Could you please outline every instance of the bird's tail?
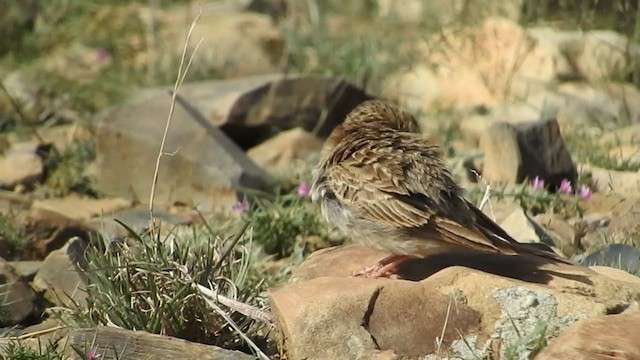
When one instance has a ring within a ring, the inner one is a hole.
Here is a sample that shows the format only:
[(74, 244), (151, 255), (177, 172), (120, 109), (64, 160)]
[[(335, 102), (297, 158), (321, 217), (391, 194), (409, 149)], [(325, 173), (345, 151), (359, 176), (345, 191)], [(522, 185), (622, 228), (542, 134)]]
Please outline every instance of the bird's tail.
[(469, 204), (471, 209), (475, 212), (477, 228), (487, 237), (491, 237), (500, 241), (494, 243), (509, 249), (518, 254), (527, 254), (540, 257), (557, 262), (572, 265), (577, 265), (573, 262), (557, 254), (550, 249), (548, 250), (542, 250), (537, 248), (532, 244), (520, 243), (512, 237), (503, 229), (480, 210), (471, 204)]

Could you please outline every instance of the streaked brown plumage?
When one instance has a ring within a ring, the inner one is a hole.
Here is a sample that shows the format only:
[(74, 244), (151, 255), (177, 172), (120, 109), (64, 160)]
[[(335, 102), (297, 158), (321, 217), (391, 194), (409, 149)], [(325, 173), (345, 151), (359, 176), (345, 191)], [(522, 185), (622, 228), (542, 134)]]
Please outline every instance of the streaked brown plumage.
[(383, 273), (392, 268), (408, 256), (425, 256), (433, 247), (447, 247), (460, 246), (507, 254), (529, 253), (561, 262), (571, 263), (555, 254), (521, 245), (482, 212), (463, 198), (461, 189), (453, 180), (437, 146), (430, 144), (420, 132), (415, 118), (407, 111), (389, 102), (374, 100), (362, 103), (350, 112), (343, 123), (334, 130), (325, 142), (318, 165), (315, 170), (311, 193), (313, 200), (320, 203), (322, 213), (327, 221), (336, 225), (355, 241), (376, 249), (388, 250), (393, 256), (386, 259), (376, 268), (362, 273), (381, 277), (380, 267), (385, 265)]

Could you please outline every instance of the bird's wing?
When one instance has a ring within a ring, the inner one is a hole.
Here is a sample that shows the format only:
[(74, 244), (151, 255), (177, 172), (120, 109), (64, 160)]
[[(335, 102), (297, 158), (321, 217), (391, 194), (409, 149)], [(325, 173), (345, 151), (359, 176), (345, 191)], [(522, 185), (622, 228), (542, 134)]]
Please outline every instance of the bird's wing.
[(411, 138), (414, 147), (400, 150), (392, 146), (360, 149), (338, 163), (334, 163), (327, 175), (329, 186), (337, 199), (358, 212), (361, 217), (382, 224), (415, 233), (419, 236), (429, 236), (454, 245), (462, 245), (496, 251), (503, 248), (501, 242), (511, 242), (511, 237), (502, 241), (486, 234), (476, 226), (476, 214), (465, 200), (458, 195), (459, 190), (449, 175), (435, 148), (427, 143), (417, 143), (421, 139), (416, 136)]

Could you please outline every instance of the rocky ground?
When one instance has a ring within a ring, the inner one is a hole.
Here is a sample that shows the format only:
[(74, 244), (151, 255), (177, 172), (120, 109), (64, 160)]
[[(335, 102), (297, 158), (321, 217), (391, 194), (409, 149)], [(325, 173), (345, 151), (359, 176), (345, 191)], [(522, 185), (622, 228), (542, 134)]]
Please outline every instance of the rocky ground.
[[(640, 47), (636, 22), (637, 5), (629, 1), (538, 2), (532, 1), (349, 1), (213, 1), (199, 5), (188, 1), (76, 3), (9, 0), (0, 5), (0, 149), (0, 359), (139, 359), (143, 358), (232, 359), (547, 359), (640, 358), (640, 227)], [(584, 266), (574, 267), (546, 264), (535, 258), (503, 256), (464, 251), (434, 254), (400, 269), (404, 280), (349, 278), (348, 273), (374, 263), (386, 254), (345, 242), (342, 235), (322, 219), (308, 197), (310, 172), (324, 139), (355, 105), (372, 98), (392, 99), (415, 113), (426, 136), (443, 147), (451, 170), (470, 199), (518, 240), (552, 249)], [(173, 96), (183, 50), (196, 53), (177, 94)]]

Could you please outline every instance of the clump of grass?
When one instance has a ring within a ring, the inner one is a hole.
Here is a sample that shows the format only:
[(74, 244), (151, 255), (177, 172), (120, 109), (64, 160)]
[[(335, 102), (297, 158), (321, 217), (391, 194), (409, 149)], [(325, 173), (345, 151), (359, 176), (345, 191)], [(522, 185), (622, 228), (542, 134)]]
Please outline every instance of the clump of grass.
[(67, 358), (62, 353), (55, 345), (50, 343), (46, 347), (38, 346), (38, 349), (26, 345), (19, 341), (11, 341), (0, 348), (0, 360), (63, 360)]
[[(87, 251), (88, 267), (87, 272), (89, 280), (87, 305), (77, 307), (67, 319), (79, 325), (110, 325), (132, 330), (142, 330), (152, 333), (172, 336), (196, 342), (231, 348), (240, 348), (242, 344), (239, 336), (228, 325), (227, 321), (207, 305), (207, 299), (197, 287), (202, 286), (209, 288), (222, 297), (247, 304), (262, 306), (261, 293), (265, 287), (259, 276), (251, 274), (255, 271), (250, 262), (251, 237), (243, 232), (237, 234), (235, 238), (222, 237), (206, 226), (195, 226), (173, 233), (163, 238), (149, 234), (138, 234), (128, 228), (129, 237), (121, 241), (112, 241), (102, 238), (93, 239)], [(234, 311), (231, 318), (242, 332), (255, 335), (260, 326), (253, 320)], [(240, 244), (225, 256), (225, 248), (237, 240)]]
[(267, 254), (273, 254), (281, 258), (290, 256), (294, 251), (295, 246), (306, 238), (314, 236), (324, 239), (328, 239), (328, 227), (308, 197), (291, 192), (287, 193), (277, 193), (272, 199), (260, 198), (255, 198), (249, 210), (243, 216), (254, 225), (254, 239), (263, 246), (264, 250)]
[(7, 253), (2, 256), (9, 260), (18, 258), (24, 249), (24, 241), (25, 235), (21, 229), (16, 225), (14, 216), (7, 214), (0, 214), (0, 238), (4, 239), (7, 245)]
[(58, 196), (63, 196), (73, 192), (95, 197), (98, 195), (96, 191), (93, 187), (90, 179), (85, 173), (86, 168), (95, 156), (95, 150), (92, 144), (80, 141), (75, 141), (69, 148), (62, 152), (60, 152), (54, 148), (48, 153), (45, 161), (46, 177), (44, 184), (46, 188)]

